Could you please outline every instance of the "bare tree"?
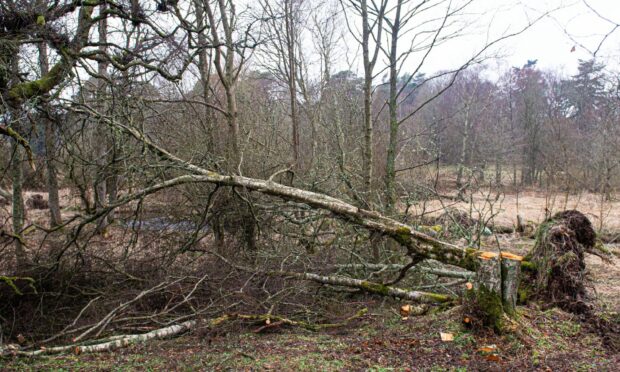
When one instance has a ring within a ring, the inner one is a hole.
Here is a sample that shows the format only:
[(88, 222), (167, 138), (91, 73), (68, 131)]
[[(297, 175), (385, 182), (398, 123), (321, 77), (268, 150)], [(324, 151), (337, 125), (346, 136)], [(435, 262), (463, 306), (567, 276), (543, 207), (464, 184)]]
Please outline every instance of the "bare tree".
[(351, 32), (362, 49), (362, 60), (364, 72), (364, 82), (363, 86), (364, 102), (364, 133), (362, 165), (362, 172), (363, 192), (365, 199), (364, 205), (371, 208), (373, 169), (373, 121), (372, 107), (373, 97), (373, 83), (375, 76), (375, 68), (381, 46), (383, 29), (384, 15), (388, 4), (386, 0), (382, 0), (378, 2), (371, 1), (370, 7), (367, 0), (358, 1), (350, 1), (350, 6), (361, 19), (361, 38), (353, 31), (353, 27), (348, 19), (348, 25)]

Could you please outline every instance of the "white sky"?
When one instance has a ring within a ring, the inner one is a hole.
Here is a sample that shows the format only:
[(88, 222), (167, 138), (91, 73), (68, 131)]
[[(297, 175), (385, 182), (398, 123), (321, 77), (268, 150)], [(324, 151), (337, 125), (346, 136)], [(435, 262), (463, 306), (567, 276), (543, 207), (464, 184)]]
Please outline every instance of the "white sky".
[[(460, 20), (466, 24), (467, 30), (465, 35), (435, 48), (425, 63), (421, 71), (430, 74), (437, 71), (458, 67), (483, 46), (486, 40), (493, 40), (503, 34), (510, 33), (522, 28), (531, 20), (538, 18), (547, 11), (552, 12), (522, 34), (503, 41), (493, 50), (493, 54), (500, 54), (502, 59), (489, 61), (495, 68), (504, 69), (513, 66), (522, 66), (529, 59), (537, 59), (539, 67), (545, 70), (555, 70), (567, 75), (575, 74), (578, 60), (591, 58), (591, 54), (585, 48), (594, 51), (606, 33), (612, 30), (614, 25), (598, 17), (580, 0), (475, 0)], [(607, 63), (609, 68), (615, 70), (620, 70), (620, 27), (605, 42), (597, 55), (601, 61)], [(620, 25), (620, 0), (586, 0), (597, 12)], [(404, 66), (404, 70), (409, 71), (414, 69), (420, 58), (419, 54), (410, 56)], [(408, 41), (404, 37), (401, 43), (402, 48), (408, 48)], [(574, 45), (576, 50), (571, 52)], [(567, 34), (573, 37), (573, 41)]]

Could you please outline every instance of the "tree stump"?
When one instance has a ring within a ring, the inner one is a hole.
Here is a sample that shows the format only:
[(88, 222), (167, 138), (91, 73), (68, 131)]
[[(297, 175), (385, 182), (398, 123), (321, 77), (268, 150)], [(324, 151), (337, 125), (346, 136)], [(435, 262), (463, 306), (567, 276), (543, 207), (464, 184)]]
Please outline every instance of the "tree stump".
[(485, 252), (479, 256), (479, 264), (474, 285), (468, 287), (464, 303), (465, 317), (471, 323), (493, 328), (497, 332), (501, 334), (506, 316), (516, 316), (517, 293), (519, 286), (520, 269), (522, 257), (513, 254)]
[(518, 292), (520, 284), (522, 257), (512, 254), (503, 252), (501, 256), (502, 303), (504, 312), (512, 316), (516, 315), (516, 307), (518, 299)]

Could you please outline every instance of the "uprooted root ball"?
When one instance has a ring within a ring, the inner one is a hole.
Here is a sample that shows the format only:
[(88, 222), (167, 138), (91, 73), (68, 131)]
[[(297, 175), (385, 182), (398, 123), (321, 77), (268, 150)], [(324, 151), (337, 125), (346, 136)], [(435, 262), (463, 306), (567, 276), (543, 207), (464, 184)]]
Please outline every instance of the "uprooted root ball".
[(536, 242), (531, 254), (531, 261), (536, 265), (537, 269), (535, 280), (536, 295), (551, 305), (558, 306), (563, 309), (578, 314), (587, 314), (590, 310), (590, 306), (586, 300), (586, 287), (587, 283), (584, 253), (593, 247), (595, 242), (595, 233), (591, 223), (585, 215), (575, 210), (569, 210), (558, 213), (541, 224), (536, 235)]

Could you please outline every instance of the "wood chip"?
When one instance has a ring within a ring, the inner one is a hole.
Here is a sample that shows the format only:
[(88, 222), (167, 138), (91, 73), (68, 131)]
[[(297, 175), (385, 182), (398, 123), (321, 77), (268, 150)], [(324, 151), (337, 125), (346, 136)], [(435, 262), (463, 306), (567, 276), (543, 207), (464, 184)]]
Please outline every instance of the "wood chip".
[(454, 336), (452, 333), (448, 333), (440, 332), (440, 336), (442, 341), (447, 342), (449, 342), (454, 341)]

